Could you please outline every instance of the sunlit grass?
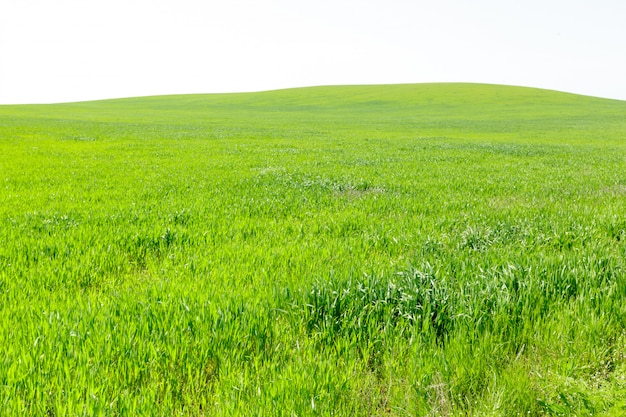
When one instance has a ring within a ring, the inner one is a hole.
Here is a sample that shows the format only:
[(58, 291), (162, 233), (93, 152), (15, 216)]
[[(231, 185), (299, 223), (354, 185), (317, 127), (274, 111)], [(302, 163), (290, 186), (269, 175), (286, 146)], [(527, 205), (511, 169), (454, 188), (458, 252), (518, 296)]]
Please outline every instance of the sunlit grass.
[(0, 338), (0, 414), (5, 415), (516, 415), (618, 415), (626, 413), (626, 218), (626, 103), (526, 88), (463, 84), (417, 85), (308, 88), (249, 94), (156, 97), (56, 105), (0, 107)]

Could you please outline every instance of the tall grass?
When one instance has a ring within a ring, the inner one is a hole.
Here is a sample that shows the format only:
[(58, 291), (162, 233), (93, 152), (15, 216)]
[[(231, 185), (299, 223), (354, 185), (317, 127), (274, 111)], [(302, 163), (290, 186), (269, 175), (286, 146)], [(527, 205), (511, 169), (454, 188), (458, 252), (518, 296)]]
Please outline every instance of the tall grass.
[(0, 107), (0, 339), (0, 415), (260, 415), (503, 415), (620, 415), (626, 413), (626, 219), (626, 103), (525, 88), (464, 84), (308, 88), (249, 94), (156, 97), (56, 105)]

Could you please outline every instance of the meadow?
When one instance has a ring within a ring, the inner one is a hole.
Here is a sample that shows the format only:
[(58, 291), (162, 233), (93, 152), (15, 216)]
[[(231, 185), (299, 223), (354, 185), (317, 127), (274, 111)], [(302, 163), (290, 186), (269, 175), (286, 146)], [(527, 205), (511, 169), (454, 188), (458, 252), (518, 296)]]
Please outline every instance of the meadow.
[(411, 85), (316, 87), (253, 93), (150, 97), (49, 105), (0, 106), (0, 416), (626, 416), (626, 102), (528, 88), (471, 84), (417, 84)]

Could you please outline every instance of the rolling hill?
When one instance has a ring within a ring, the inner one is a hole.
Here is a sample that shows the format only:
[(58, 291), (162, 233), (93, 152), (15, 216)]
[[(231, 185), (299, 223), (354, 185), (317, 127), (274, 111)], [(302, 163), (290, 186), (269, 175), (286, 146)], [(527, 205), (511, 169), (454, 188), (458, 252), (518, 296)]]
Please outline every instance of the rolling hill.
[(0, 415), (351, 415), (490, 415), (625, 415), (626, 406), (626, 102), (520, 87), (474, 84), (409, 84), (314, 87), (251, 93), (146, 97), (49, 105), (0, 106), (0, 344), (4, 355), (0, 363)]

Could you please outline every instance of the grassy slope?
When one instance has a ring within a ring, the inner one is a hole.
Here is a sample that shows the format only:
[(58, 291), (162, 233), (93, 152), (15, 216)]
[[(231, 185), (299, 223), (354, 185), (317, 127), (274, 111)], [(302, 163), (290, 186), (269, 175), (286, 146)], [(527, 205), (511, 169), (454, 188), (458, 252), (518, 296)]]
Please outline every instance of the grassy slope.
[(626, 103), (529, 88), (465, 84), (428, 84), (381, 86), (321, 87), (257, 93), (155, 97), (55, 105), (0, 107), (0, 234), (1, 344), (6, 357), (0, 363), (3, 415), (80, 414), (186, 415), (245, 414), (250, 407), (260, 415), (370, 415), (460, 414), (493, 415), (620, 414), (626, 405), (625, 325), (626, 191)]

